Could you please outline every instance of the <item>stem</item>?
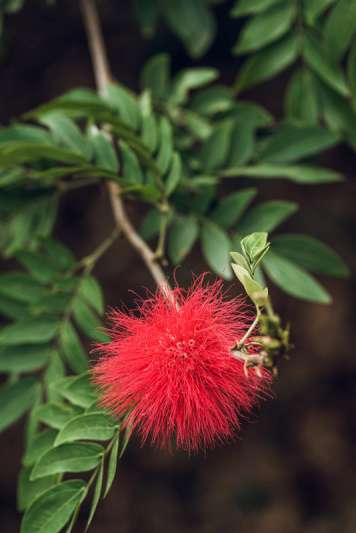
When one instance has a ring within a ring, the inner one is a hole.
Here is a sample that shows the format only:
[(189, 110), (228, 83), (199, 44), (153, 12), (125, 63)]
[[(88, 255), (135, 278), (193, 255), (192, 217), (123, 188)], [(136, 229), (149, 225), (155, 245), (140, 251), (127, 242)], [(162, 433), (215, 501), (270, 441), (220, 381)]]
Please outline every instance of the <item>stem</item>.
[[(143, 260), (158, 286), (168, 300), (174, 303), (173, 295), (167, 279), (163, 271), (157, 262), (155, 254), (151, 249), (136, 231), (127, 215), (124, 205), (120, 196), (120, 188), (116, 183), (108, 182), (107, 187), (109, 194), (113, 215), (117, 225), (130, 243), (136, 250)], [(98, 14), (93, 0), (81, 0), (81, 7), (88, 40), (96, 82), (99, 94), (105, 97), (107, 90), (107, 86), (112, 79)]]
[(112, 233), (103, 241), (100, 244), (92, 253), (85, 257), (80, 260), (79, 266), (84, 268), (86, 273), (89, 273), (93, 268), (102, 255), (104, 255), (106, 252), (113, 244), (120, 234), (120, 228), (116, 226)]
[(254, 320), (237, 345), (237, 350), (240, 350), (244, 344), (247, 339), (248, 339), (258, 323), (261, 313), (260, 309), (256, 305), (256, 316)]

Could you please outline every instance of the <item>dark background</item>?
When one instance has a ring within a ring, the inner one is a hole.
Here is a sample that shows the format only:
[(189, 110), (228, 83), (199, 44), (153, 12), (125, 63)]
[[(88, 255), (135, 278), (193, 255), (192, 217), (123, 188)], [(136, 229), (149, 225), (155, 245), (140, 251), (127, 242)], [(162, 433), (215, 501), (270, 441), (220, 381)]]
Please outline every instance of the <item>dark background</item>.
[[(356, 365), (353, 342), (355, 313), (354, 302), (355, 284), (351, 280), (324, 280), (334, 299), (331, 307), (299, 302), (272, 289), (275, 308), (292, 323), (295, 348), (290, 361), (283, 364), (274, 388), (276, 398), (262, 405), (250, 423), (245, 425), (236, 442), (200, 455), (190, 457), (182, 453), (167, 454), (132, 441), (118, 469), (118, 475), (110, 495), (99, 507), (91, 531), (95, 533), (220, 533), (354, 533), (356, 529), (355, 379)], [(77, 2), (61, 0), (56, 8), (45, 8), (29, 0), (24, 11), (6, 20), (7, 34), (0, 53), (0, 119), (2, 123), (72, 87), (93, 85), (92, 72)], [(269, 181), (261, 184), (259, 200), (275, 198), (296, 200), (302, 210), (283, 226), (283, 230), (309, 233), (332, 245), (345, 259), (354, 272), (356, 264), (352, 236), (356, 223), (354, 204), (356, 190), (353, 153), (344, 145), (322, 155), (322, 163), (345, 173), (348, 182), (334, 185), (303, 187), (280, 181)], [(163, 26), (155, 40), (147, 42), (141, 37), (129, 1), (100, 2), (110, 61), (116, 78), (136, 91), (141, 65), (149, 55), (165, 49), (171, 53), (174, 70), (193, 64), (180, 44)], [(71, 192), (62, 203), (56, 232), (80, 257), (88, 253), (111, 231), (113, 224), (105, 191), (96, 187)], [(152, 281), (139, 259), (124, 241), (120, 241), (105, 256), (95, 270), (105, 290), (108, 304), (130, 303), (129, 288), (152, 287)], [(18, 532), (19, 520), (15, 505), (17, 476), (21, 459), (23, 426), (21, 422), (0, 436), (0, 529), (2, 533)], [(220, 33), (212, 49), (200, 63), (219, 67), (225, 83), (231, 83), (238, 68), (237, 60), (228, 53), (237, 35), (237, 22), (228, 19), (226, 4), (218, 7)], [(263, 104), (275, 114), (281, 117), (283, 89), (290, 72), (257, 88), (245, 96)], [(182, 283), (189, 281), (191, 271), (199, 272), (206, 269), (197, 250), (177, 273)], [(131, 205), (130, 214), (137, 221), (141, 214)], [(84, 531), (84, 516), (76, 531)]]

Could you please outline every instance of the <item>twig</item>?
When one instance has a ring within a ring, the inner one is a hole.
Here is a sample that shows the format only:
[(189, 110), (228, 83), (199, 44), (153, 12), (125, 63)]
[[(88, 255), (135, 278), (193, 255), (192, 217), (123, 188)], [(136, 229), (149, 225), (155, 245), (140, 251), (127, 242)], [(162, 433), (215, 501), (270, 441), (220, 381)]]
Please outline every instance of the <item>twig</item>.
[[(117, 183), (107, 182), (107, 188), (109, 193), (112, 210), (115, 220), (120, 229), (130, 243), (140, 255), (158, 286), (170, 301), (174, 303), (173, 294), (166, 277), (162, 269), (158, 263), (155, 254), (151, 249), (136, 231), (127, 215), (123, 202), (120, 196), (120, 189)], [(92, 59), (94, 73), (99, 94), (103, 96), (106, 94), (108, 84), (112, 79), (99, 19), (94, 2), (94, 0), (81, 0), (81, 6)]]

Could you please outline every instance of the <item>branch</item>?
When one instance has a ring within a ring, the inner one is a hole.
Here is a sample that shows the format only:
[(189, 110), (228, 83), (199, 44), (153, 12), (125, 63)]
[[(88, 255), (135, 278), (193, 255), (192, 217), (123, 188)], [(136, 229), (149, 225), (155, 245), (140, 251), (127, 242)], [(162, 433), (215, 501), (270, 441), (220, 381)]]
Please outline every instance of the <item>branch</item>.
[[(171, 289), (163, 270), (157, 262), (156, 255), (136, 231), (127, 215), (124, 204), (120, 196), (120, 188), (116, 183), (108, 182), (107, 187), (109, 194), (113, 215), (117, 225), (130, 243), (142, 258), (155, 281), (160, 289), (173, 304), (174, 301)], [(104, 96), (107, 91), (107, 85), (111, 82), (112, 78), (99, 19), (95, 5), (94, 0), (81, 0), (81, 8), (83, 15), (92, 61), (97, 88), (100, 95)]]

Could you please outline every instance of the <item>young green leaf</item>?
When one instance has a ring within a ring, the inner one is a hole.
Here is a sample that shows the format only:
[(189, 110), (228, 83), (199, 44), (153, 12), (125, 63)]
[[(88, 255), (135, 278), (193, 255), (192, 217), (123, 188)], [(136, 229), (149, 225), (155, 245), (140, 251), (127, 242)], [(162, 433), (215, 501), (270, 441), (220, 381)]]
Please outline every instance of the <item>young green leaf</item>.
[(69, 480), (54, 486), (37, 497), (25, 513), (22, 523), (20, 533), (59, 533), (69, 520), (72, 514), (83, 497), (86, 490), (86, 485), (84, 481), (78, 480)]
[(219, 226), (212, 222), (205, 220), (202, 226), (201, 235), (201, 241), (203, 254), (208, 264), (215, 273), (228, 280), (232, 278), (232, 274), (230, 266), (230, 258), (229, 254), (232, 247), (228, 235)]
[(301, 268), (292, 262), (276, 254), (271, 252), (264, 258), (263, 265), (268, 275), (275, 284), (287, 293), (295, 297), (314, 302), (319, 303), (327, 304), (331, 302), (331, 297), (323, 287), (311, 276)]
[(263, 287), (253, 279), (250, 273), (240, 265), (232, 263), (231, 265), (234, 272), (236, 276), (240, 282), (243, 286), (247, 294), (255, 304), (260, 305), (264, 305), (268, 297), (268, 289)]
[(30, 479), (32, 480), (49, 475), (58, 474), (69, 472), (82, 472), (91, 470), (97, 466), (104, 452), (104, 448), (98, 444), (88, 443), (66, 443), (50, 449), (43, 455), (39, 459), (33, 468)]

